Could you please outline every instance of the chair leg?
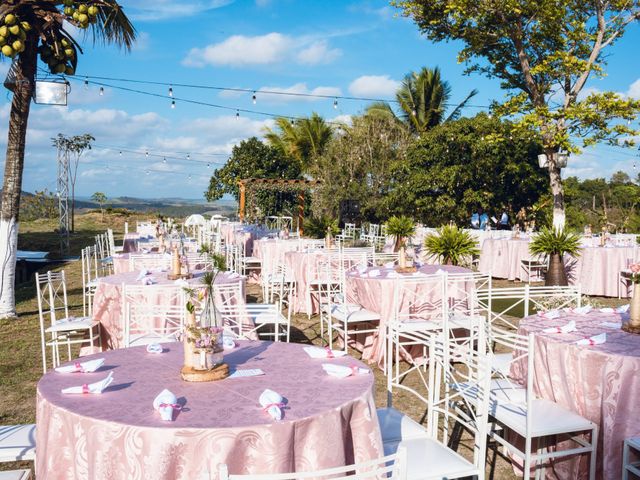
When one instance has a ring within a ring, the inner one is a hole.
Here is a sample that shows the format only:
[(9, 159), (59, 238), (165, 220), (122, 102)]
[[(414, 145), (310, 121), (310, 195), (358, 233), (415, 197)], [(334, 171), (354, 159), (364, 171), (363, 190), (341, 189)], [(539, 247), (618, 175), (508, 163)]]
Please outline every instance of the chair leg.
[(591, 443), (592, 449), (590, 453), (590, 465), (589, 480), (595, 480), (596, 470), (597, 451), (598, 439), (598, 427), (594, 425), (591, 435)]

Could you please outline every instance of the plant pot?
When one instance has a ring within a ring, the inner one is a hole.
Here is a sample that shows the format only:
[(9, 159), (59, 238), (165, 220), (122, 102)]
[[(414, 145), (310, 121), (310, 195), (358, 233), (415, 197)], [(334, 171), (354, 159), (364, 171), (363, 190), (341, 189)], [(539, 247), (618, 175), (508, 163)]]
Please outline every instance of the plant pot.
[(565, 268), (561, 254), (551, 254), (549, 261), (549, 266), (546, 274), (545, 281), (545, 286), (567, 286), (568, 282), (566, 273)]
[(405, 246), (401, 246), (399, 252), (399, 267), (403, 269), (407, 268), (406, 255), (406, 251), (404, 247)]
[(191, 365), (194, 370), (211, 370), (223, 363), (224, 356), (223, 348), (217, 347), (210, 350), (196, 349), (193, 354)]
[(635, 328), (640, 328), (640, 283), (633, 283), (633, 292), (629, 310), (630, 316), (629, 325)]

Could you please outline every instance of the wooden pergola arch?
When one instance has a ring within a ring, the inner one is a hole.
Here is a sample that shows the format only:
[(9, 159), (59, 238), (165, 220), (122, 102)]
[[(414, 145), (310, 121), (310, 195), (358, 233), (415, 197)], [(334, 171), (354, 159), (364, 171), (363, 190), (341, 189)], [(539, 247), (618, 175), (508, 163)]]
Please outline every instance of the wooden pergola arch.
[(262, 178), (249, 178), (239, 180), (239, 220), (244, 223), (245, 215), (247, 188), (258, 187), (270, 190), (280, 190), (284, 187), (293, 187), (297, 190), (298, 204), (298, 226), (301, 235), (304, 216), (305, 191), (322, 182), (316, 180), (298, 179)]

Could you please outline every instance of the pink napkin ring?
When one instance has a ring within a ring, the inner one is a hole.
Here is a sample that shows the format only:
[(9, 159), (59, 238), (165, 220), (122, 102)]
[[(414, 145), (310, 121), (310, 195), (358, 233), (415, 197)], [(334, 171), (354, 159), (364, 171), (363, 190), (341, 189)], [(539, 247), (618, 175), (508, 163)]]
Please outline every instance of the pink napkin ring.
[(85, 371), (81, 364), (82, 363), (77, 362), (76, 361), (74, 365), (77, 372), (84, 373)]
[(281, 402), (279, 403), (273, 403), (266, 405), (263, 409), (263, 411), (267, 412), (271, 407), (275, 407), (282, 408), (286, 405), (285, 404)]
[(160, 408), (171, 408), (175, 410), (181, 410), (182, 406), (178, 404), (162, 403), (157, 406)]
[(357, 366), (352, 366), (350, 367), (352, 371), (352, 375), (358, 375), (359, 373), (359, 367)]
[(335, 357), (332, 350), (328, 347), (325, 347), (325, 349), (327, 353), (327, 358), (335, 358)]
[(563, 327), (555, 327), (556, 329), (555, 328), (555, 333), (563, 333), (562, 328)]
[(82, 387), (82, 393), (85, 394), (89, 394), (90, 392), (88, 385), (89, 384), (83, 384)]
[(591, 346), (597, 345), (596, 344), (596, 342), (591, 338), (587, 338), (586, 340), (588, 341), (588, 345)]

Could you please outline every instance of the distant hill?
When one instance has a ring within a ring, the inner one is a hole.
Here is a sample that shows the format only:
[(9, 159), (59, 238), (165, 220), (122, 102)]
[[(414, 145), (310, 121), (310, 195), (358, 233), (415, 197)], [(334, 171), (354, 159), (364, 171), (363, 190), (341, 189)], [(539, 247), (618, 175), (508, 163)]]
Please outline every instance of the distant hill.
[[(141, 198), (124, 196), (124, 197), (109, 198), (104, 207), (122, 208), (142, 212), (156, 212), (164, 215), (177, 216), (185, 216), (196, 213), (205, 214), (203, 213), (228, 215), (233, 214), (237, 208), (237, 203), (233, 200), (224, 199), (219, 201), (209, 203), (199, 199), (165, 198), (145, 199)], [(81, 209), (93, 209), (98, 208), (100, 206), (86, 197), (76, 197), (76, 208)]]

